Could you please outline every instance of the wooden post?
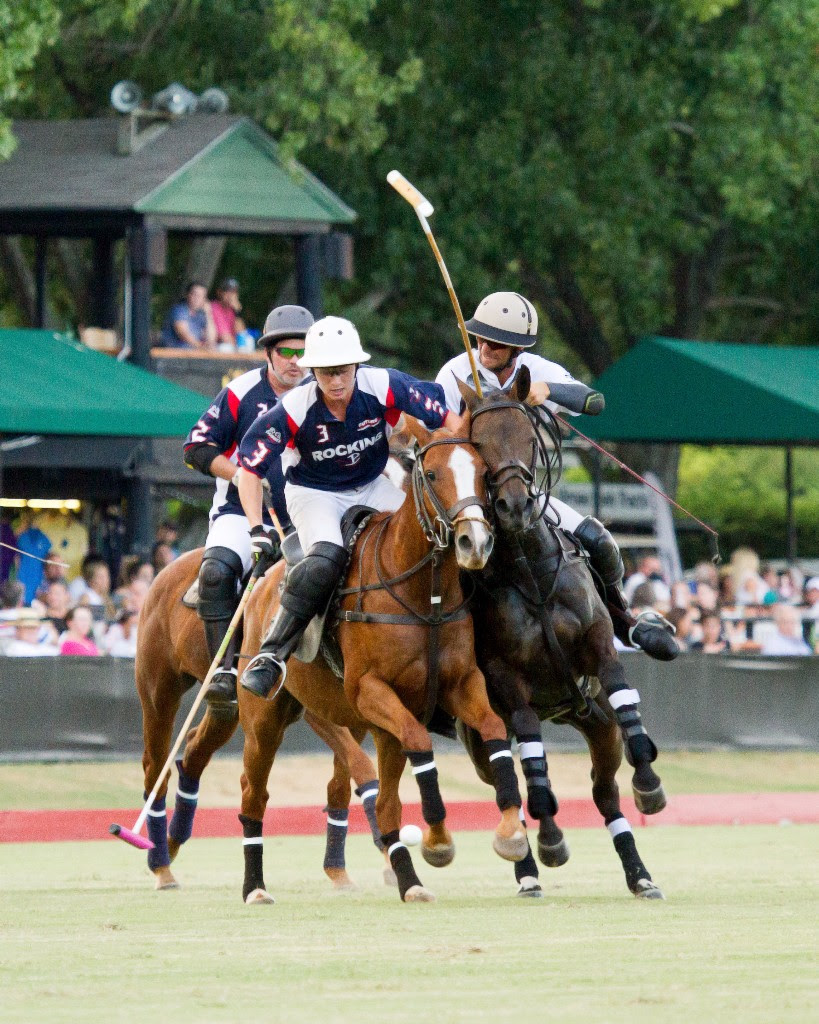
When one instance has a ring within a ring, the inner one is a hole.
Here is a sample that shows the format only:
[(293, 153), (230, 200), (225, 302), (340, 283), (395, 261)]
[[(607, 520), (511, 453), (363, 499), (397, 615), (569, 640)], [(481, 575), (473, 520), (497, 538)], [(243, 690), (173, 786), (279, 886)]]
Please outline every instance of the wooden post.
[(47, 294), (47, 237), (43, 235), (37, 235), (35, 239), (35, 273), (36, 297), (35, 328), (43, 328), (47, 326), (48, 315)]
[(785, 450), (785, 480), (786, 502), (786, 558), (789, 563), (795, 562), (797, 555), (797, 532), (794, 518), (793, 499), (793, 450), (789, 445)]
[(320, 238), (316, 235), (295, 236), (294, 242), (296, 266), (297, 302), (306, 308), (318, 319), (324, 316), (321, 291), (321, 257)]

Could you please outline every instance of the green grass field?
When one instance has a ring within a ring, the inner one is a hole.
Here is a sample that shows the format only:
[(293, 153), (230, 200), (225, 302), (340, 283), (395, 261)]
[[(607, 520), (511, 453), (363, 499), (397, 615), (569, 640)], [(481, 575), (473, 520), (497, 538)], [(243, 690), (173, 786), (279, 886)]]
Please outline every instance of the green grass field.
[(819, 1002), (816, 961), (819, 908), (816, 862), (819, 826), (656, 828), (637, 832), (640, 852), (668, 899), (664, 902), (638, 902), (628, 894), (610, 840), (603, 829), (571, 832), (572, 859), (560, 870), (543, 872), (547, 898), (537, 901), (515, 899), (511, 867), (491, 853), (488, 833), (459, 834), (456, 862), (440, 872), (418, 862), (422, 879), (439, 897), (434, 905), (404, 905), (380, 882), (381, 861), (366, 837), (351, 836), (347, 863), (361, 890), (351, 895), (332, 893), (320, 870), (324, 844), (319, 837), (266, 840), (267, 880), (277, 905), (248, 908), (240, 902), (241, 850), (236, 840), (193, 840), (175, 865), (183, 890), (155, 893), (142, 854), (118, 842), (0, 846), (0, 1022), (38, 1021), (317, 1022), (402, 1024), (557, 1020), (562, 1024), (714, 1022), (752, 1024), (816, 1021)]

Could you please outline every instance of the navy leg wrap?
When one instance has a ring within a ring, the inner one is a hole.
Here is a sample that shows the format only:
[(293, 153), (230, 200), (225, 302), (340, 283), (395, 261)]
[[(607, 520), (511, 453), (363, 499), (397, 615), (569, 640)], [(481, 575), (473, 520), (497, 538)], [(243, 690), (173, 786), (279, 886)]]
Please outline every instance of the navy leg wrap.
[(400, 841), (398, 829), (381, 836), (384, 846), (388, 851), (390, 862), (398, 882), (399, 893), (403, 902), (406, 893), (412, 886), (421, 885), (420, 880), (415, 872), (410, 853), (406, 846)]
[(444, 804), (439, 790), (437, 769), (432, 751), (404, 751), (412, 767), (412, 771), (420, 790), (423, 818), (427, 824), (434, 825), (443, 822), (446, 816)]
[(635, 766), (641, 762), (653, 762), (657, 756), (657, 749), (644, 728), (638, 706), (640, 699), (638, 691), (622, 684), (607, 692), (608, 699), (615, 713), (625, 746), (627, 759), (630, 765)]
[(327, 815), (326, 849), (323, 868), (345, 868), (345, 845), (348, 829), (348, 808), (332, 808), (328, 806), (323, 809)]
[[(642, 861), (637, 851), (633, 833), (622, 815), (619, 817), (625, 822), (627, 830), (613, 836), (613, 842), (623, 867), (628, 887), (633, 891), (640, 880), (645, 879), (651, 881), (651, 876)], [(610, 823), (609, 830), (612, 831)]]
[(515, 773), (510, 744), (507, 740), (489, 740), (484, 743), (490, 764), (496, 796), (497, 805), (501, 811), (513, 806), (520, 808), (522, 803), (519, 790), (517, 777)]
[(379, 783), (376, 779), (363, 784), (355, 790), (355, 794), (361, 799), (375, 845), (379, 851), (383, 852), (385, 848), (382, 841), (376, 817), (376, 800), (379, 790)]
[(263, 874), (263, 846), (262, 835), (263, 824), (261, 820), (252, 819), (240, 813), (239, 817), (243, 830), (243, 846), (245, 870), (242, 894), (244, 900), (253, 891), (258, 888), (265, 889)]
[(530, 877), (539, 878), (539, 873), (538, 868), (531, 850), (531, 846), (528, 846), (527, 853), (522, 861), (515, 862), (514, 866), (515, 876), (519, 884), (524, 877)]
[(177, 759), (176, 764), (178, 775), (178, 781), (174, 812), (168, 830), (169, 837), (179, 844), (183, 844), (191, 837), (198, 799), (199, 785), (199, 780), (185, 775), (182, 769), (182, 759)]
[(558, 804), (551, 788), (545, 752), (540, 734), (518, 735), (521, 764), (527, 787), (529, 814), (538, 820), (546, 815), (553, 816), (557, 813)]
[[(153, 871), (161, 867), (167, 867), (170, 863), (170, 858), (167, 839), (167, 826), (166, 803), (165, 796), (161, 798), (156, 798), (149, 809), (147, 819), (147, 831), (148, 837), (154, 844), (154, 849), (148, 851), (147, 858), (149, 869)], [(144, 800), (148, 798), (148, 793), (144, 793)]]

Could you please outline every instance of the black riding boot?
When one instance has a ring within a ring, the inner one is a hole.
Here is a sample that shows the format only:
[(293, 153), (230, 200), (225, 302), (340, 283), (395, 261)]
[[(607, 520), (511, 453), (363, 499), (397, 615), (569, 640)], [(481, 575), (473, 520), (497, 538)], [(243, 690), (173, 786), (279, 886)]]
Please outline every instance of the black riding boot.
[[(214, 547), (206, 550), (199, 573), (199, 612), (204, 624), (207, 647), (211, 663), (217, 654), (229, 626), (237, 601), (237, 587), (243, 572), (242, 560), (236, 552), (226, 547)], [(232, 653), (215, 672), (207, 691), (205, 698), (214, 712), (235, 714), (237, 709), (236, 686), (236, 673)]]
[(621, 587), (624, 570), (622, 559), (616, 543), (607, 529), (593, 517), (586, 517), (573, 532), (589, 555), (592, 566), (599, 575), (604, 588), (603, 596), (610, 614), (615, 635), (624, 645), (640, 647), (650, 656), (658, 660), (671, 661), (678, 655), (679, 649), (673, 637), (674, 629), (658, 612), (648, 611), (635, 618), (631, 613)]
[(306, 557), (289, 571), (281, 598), (281, 605), (262, 644), (259, 652), (249, 663), (242, 676), (241, 686), (265, 699), (286, 677), (286, 661), (296, 648), (304, 630), (314, 616), (323, 613), (338, 583), (347, 561), (347, 552), (343, 547), (329, 542), (318, 542), (312, 546)]

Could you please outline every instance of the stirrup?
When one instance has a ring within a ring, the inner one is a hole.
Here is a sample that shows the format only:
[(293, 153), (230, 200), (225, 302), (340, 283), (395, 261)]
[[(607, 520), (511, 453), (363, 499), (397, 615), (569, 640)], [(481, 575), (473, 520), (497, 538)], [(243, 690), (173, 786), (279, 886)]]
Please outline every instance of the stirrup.
[[(264, 699), (273, 700), (278, 694), (286, 679), (287, 669), (285, 662), (275, 656), (272, 652), (262, 650), (250, 660), (242, 675), (241, 684), (243, 688)], [(279, 678), (271, 677), (277, 668)], [(276, 691), (270, 695), (275, 685)]]
[(653, 609), (646, 609), (637, 616), (634, 624), (629, 628), (629, 640), (634, 644), (633, 635), (634, 631), (638, 626), (642, 625), (650, 627), (660, 627), (673, 636), (677, 631), (676, 627), (670, 622), (659, 612)]
[(661, 661), (671, 661), (681, 652), (673, 637), (676, 632), (676, 628), (659, 613), (653, 610), (647, 610), (639, 615), (636, 622), (628, 631), (629, 641), (635, 646), (640, 648), (651, 657)]
[(237, 672), (235, 668), (222, 668), (213, 675), (205, 695), (205, 699), (210, 706), (216, 709), (235, 709), (237, 705), (236, 684)]

